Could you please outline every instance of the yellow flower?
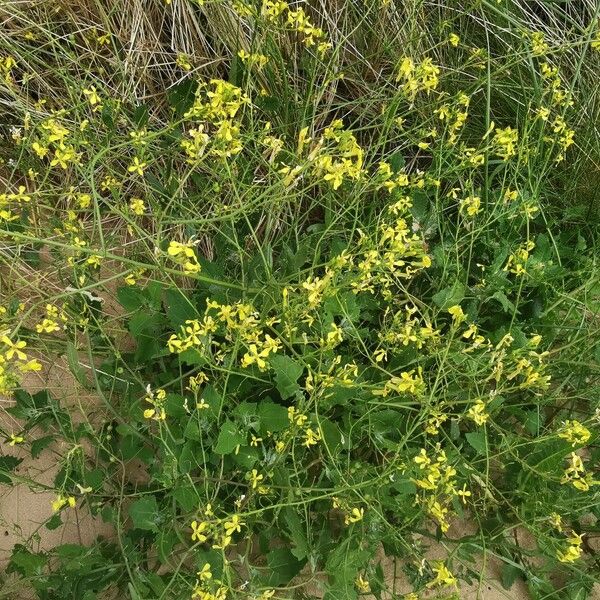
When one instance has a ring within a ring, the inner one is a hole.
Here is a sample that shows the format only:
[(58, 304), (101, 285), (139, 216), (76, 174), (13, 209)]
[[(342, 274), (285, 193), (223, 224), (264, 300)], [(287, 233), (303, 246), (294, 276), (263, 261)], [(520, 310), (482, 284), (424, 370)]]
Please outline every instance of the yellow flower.
[(370, 592), (370, 585), (368, 581), (361, 576), (363, 575), (359, 575), (355, 581), (355, 585), (358, 591), (365, 594)]
[(496, 129), (492, 144), (495, 151), (503, 160), (507, 160), (517, 154), (518, 132), (517, 130), (507, 126), (505, 129)]
[(591, 432), (577, 420), (566, 420), (558, 434), (559, 437), (564, 439), (571, 443), (573, 447), (586, 444), (589, 440), (591, 436)]
[(344, 520), (345, 524), (347, 525), (361, 521), (364, 517), (364, 508), (357, 508), (352, 508), (350, 513), (345, 515)]
[(72, 146), (68, 146), (64, 144), (60, 144), (55, 150), (54, 157), (49, 165), (54, 166), (59, 165), (62, 169), (67, 169), (70, 163), (79, 164), (79, 160), (80, 158)]
[(14, 446), (18, 444), (24, 443), (25, 439), (24, 437), (19, 435), (19, 436), (16, 435), (11, 433), (10, 438), (9, 446)]
[(192, 67), (191, 63), (189, 62), (189, 58), (186, 54), (182, 53), (178, 53), (176, 60), (176, 64), (181, 68), (186, 71), (191, 71)]
[(192, 242), (182, 243), (175, 241), (171, 241), (167, 250), (167, 254), (176, 262), (183, 267), (183, 270), (186, 275), (196, 274), (201, 271), (201, 267), (199, 263)]
[(239, 515), (233, 515), (228, 522), (226, 520), (223, 524), (226, 536), (231, 536), (235, 532), (240, 532), (241, 528), (244, 524)]
[(92, 86), (87, 89), (83, 89), (83, 92), (91, 106), (98, 108), (101, 103), (101, 98), (97, 92), (96, 87)]
[(153, 406), (144, 410), (143, 414), (145, 419), (151, 419), (159, 421), (166, 419), (166, 412), (164, 406), (164, 401), (166, 397), (166, 393), (164, 389), (160, 389), (155, 392), (150, 389), (150, 386), (148, 386), (145, 400)]
[(477, 399), (467, 412), (467, 416), (472, 420), (478, 425), (480, 426), (486, 423), (490, 415), (486, 411), (486, 406), (485, 402), (481, 399)]
[(76, 505), (76, 501), (75, 497), (71, 496), (66, 497), (59, 495), (51, 504), (53, 512), (59, 512), (63, 507), (67, 505), (73, 509)]
[(137, 131), (131, 131), (129, 134), (132, 140), (133, 146), (143, 146), (147, 145), (146, 137), (147, 133), (146, 128), (142, 128)]
[(532, 49), (534, 56), (541, 56), (547, 53), (549, 49), (548, 45), (545, 41), (545, 36), (543, 32), (533, 32), (530, 34)]
[(321, 439), (321, 435), (318, 431), (314, 431), (312, 428), (308, 427), (304, 433), (304, 440), (303, 444), (308, 448), (312, 446), (317, 444)]
[(552, 525), (552, 526), (560, 532), (562, 532), (562, 517), (558, 513), (554, 512), (552, 513), (551, 513), (549, 518)]
[(436, 575), (435, 579), (431, 581), (427, 584), (427, 587), (444, 586), (452, 586), (456, 584), (457, 580), (443, 562), (439, 562), (438, 565), (432, 568), (433, 573)]
[(133, 162), (128, 168), (128, 172), (136, 174), (143, 177), (144, 170), (148, 163), (140, 161), (139, 157), (134, 157)]
[(136, 215), (141, 216), (145, 213), (146, 207), (144, 201), (139, 198), (135, 197), (130, 200), (129, 207), (132, 212)]
[(39, 158), (44, 158), (47, 154), (49, 150), (48, 147), (42, 145), (38, 142), (34, 142), (31, 146), (32, 150), (36, 153)]
[(41, 371), (42, 367), (41, 363), (35, 359), (34, 359), (24, 363), (19, 363), (18, 367), (20, 371), (24, 373), (27, 372), (37, 372)]
[(460, 42), (460, 37), (455, 33), (451, 33), (448, 38), (449, 43), (456, 48)]
[(209, 563), (205, 563), (201, 570), (197, 573), (197, 577), (202, 581), (207, 581), (211, 579), (212, 577), (211, 567)]
[(49, 318), (45, 318), (41, 323), (36, 324), (36, 331), (39, 333), (52, 333), (61, 330), (57, 322)]
[(87, 264), (95, 268), (99, 268), (103, 257), (99, 255), (94, 254), (89, 256), (86, 260), (86, 264)]
[(480, 197), (476, 196), (469, 196), (461, 201), (461, 211), (466, 212), (469, 217), (473, 217), (480, 212), (481, 202)]
[(466, 505), (466, 498), (471, 496), (472, 495), (470, 491), (468, 490), (467, 489), (466, 484), (463, 484), (463, 488), (462, 489), (455, 492), (457, 496), (459, 496), (464, 504)]
[(557, 557), (560, 562), (567, 563), (574, 562), (581, 557), (582, 550), (581, 546), (583, 542), (583, 535), (573, 533), (571, 537), (567, 538), (568, 545), (564, 552), (558, 551), (557, 553)]
[(8, 348), (4, 355), (7, 360), (11, 360), (15, 355), (17, 359), (23, 361), (27, 359), (26, 354), (21, 350), (26, 347), (27, 343), (21, 340), (14, 342), (4, 334), (0, 339)]
[(249, 473), (247, 477), (250, 481), (252, 489), (256, 489), (260, 483), (264, 478), (264, 475), (257, 473), (259, 472), (255, 469), (251, 469), (253, 470)]
[(208, 538), (206, 534), (209, 524), (205, 521), (198, 523), (196, 520), (191, 523), (192, 533), (191, 537), (192, 541), (197, 541), (201, 543), (206, 542)]
[(466, 318), (466, 316), (462, 309), (460, 305), (455, 305), (450, 307), (447, 311), (452, 317), (453, 323), (454, 325), (458, 325), (463, 322)]
[(343, 333), (341, 328), (334, 323), (332, 323), (329, 330), (326, 335), (326, 339), (320, 339), (321, 346), (327, 348), (331, 349), (340, 344), (343, 340)]

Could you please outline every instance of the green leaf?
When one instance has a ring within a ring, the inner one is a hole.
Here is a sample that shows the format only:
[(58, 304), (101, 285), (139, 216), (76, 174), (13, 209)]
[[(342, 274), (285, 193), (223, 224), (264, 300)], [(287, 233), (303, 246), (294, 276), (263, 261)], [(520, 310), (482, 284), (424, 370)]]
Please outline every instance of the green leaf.
[(289, 422), (287, 408), (269, 401), (267, 402), (262, 402), (258, 408), (258, 414), (260, 422), (260, 429), (262, 434), (267, 434), (267, 432), (277, 432), (285, 430), (289, 426)]
[(124, 286), (117, 289), (117, 298), (120, 304), (129, 312), (134, 312), (140, 309), (145, 303), (145, 296), (141, 290), (136, 286)]
[(306, 529), (296, 511), (292, 507), (287, 507), (283, 512), (283, 518), (287, 526), (290, 540), (293, 544), (291, 552), (299, 561), (307, 557), (309, 552), (309, 548), (306, 533)]
[(61, 513), (56, 513), (45, 523), (45, 527), (49, 530), (54, 530), (58, 528), (62, 525), (62, 520), (60, 514)]
[(173, 492), (173, 496), (179, 505), (184, 511), (189, 512), (197, 508), (200, 502), (200, 498), (196, 489), (193, 485), (179, 485)]
[(521, 569), (516, 566), (511, 564), (506, 563), (502, 565), (501, 574), (501, 582), (503, 587), (507, 590), (511, 588), (514, 583), (521, 573)]
[(470, 432), (466, 434), (466, 438), (468, 443), (476, 450), (478, 454), (485, 455), (487, 452), (486, 434), (482, 431), (477, 431), (475, 432)]
[(48, 559), (47, 556), (40, 554), (34, 554), (30, 552), (21, 544), (17, 544), (14, 548), (11, 557), (7, 570), (9, 572), (17, 572), (27, 577), (31, 577), (36, 575), (40, 575)]
[(357, 597), (354, 584), (358, 571), (363, 568), (367, 564), (371, 554), (368, 550), (360, 548), (359, 541), (355, 538), (348, 538), (338, 545), (329, 555), (325, 566), (325, 570), (332, 580), (332, 584), (328, 589), (324, 597), (330, 600), (349, 600)]
[(259, 457), (259, 453), (257, 448), (247, 446), (240, 449), (238, 453), (233, 456), (234, 461), (247, 469), (252, 468), (257, 461)]
[(324, 444), (328, 448), (328, 452), (334, 453), (340, 450), (342, 439), (342, 434), (338, 426), (331, 421), (323, 417), (320, 422), (320, 428)]
[(170, 324), (174, 329), (178, 329), (187, 320), (198, 318), (198, 313), (192, 302), (177, 288), (166, 289), (165, 297), (166, 313)]
[(273, 587), (286, 584), (301, 571), (306, 561), (297, 559), (288, 548), (278, 548), (270, 551), (267, 555), (267, 561), (270, 571), (268, 575), (268, 579), (266, 585)]
[(218, 454), (224, 455), (232, 453), (238, 445), (245, 444), (246, 440), (244, 436), (238, 432), (236, 425), (231, 421), (226, 421), (222, 426), (220, 430), (214, 451)]
[(496, 291), (490, 298), (498, 301), (501, 305), (504, 312), (511, 314), (517, 312), (518, 312), (515, 306), (502, 291)]
[(147, 104), (143, 104), (136, 107), (133, 116), (133, 120), (138, 128), (144, 127), (148, 121), (149, 117), (149, 108)]
[(179, 394), (171, 393), (167, 394), (164, 402), (166, 414), (171, 417), (179, 418), (184, 417), (187, 415), (185, 408), (185, 398)]
[(294, 396), (296, 392), (301, 389), (297, 382), (304, 370), (303, 366), (288, 356), (276, 354), (270, 358), (270, 363), (275, 372), (276, 386), (281, 395), (282, 399), (286, 399)]
[(22, 462), (23, 459), (13, 456), (9, 455), (0, 456), (0, 483), (11, 483), (10, 473), (14, 471), (18, 465)]
[(34, 440), (31, 444), (31, 454), (32, 458), (37, 459), (40, 455), (43, 450), (51, 444), (54, 439), (54, 436), (46, 436)]
[(167, 94), (169, 105), (174, 108), (177, 116), (181, 117), (193, 105), (196, 90), (198, 86), (197, 82), (192, 78), (187, 78), (180, 83), (170, 88)]
[(86, 376), (80, 362), (75, 345), (69, 340), (66, 344), (66, 352), (69, 369), (79, 383), (83, 386), (87, 388), (89, 384)]
[(452, 306), (459, 304), (463, 300), (465, 293), (465, 287), (458, 279), (452, 286), (442, 289), (433, 296), (433, 301), (441, 310), (446, 310)]
[(129, 509), (129, 514), (133, 522), (135, 528), (145, 530), (154, 531), (154, 532), (158, 531), (158, 522), (159, 518), (158, 505), (155, 497), (152, 495), (150, 496), (146, 496), (134, 502)]
[(157, 540), (158, 553), (160, 561), (164, 564), (168, 564), (172, 556), (173, 548), (179, 541), (176, 531), (170, 530), (161, 530)]

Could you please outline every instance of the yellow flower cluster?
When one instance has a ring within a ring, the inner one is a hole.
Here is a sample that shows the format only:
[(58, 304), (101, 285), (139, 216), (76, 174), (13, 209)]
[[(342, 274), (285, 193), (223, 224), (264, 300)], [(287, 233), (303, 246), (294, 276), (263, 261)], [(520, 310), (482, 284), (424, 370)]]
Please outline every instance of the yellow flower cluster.
[(317, 51), (322, 56), (332, 45), (325, 40), (325, 33), (321, 28), (315, 27), (302, 7), (293, 10), (287, 7), (287, 25), (292, 27), (293, 30), (301, 34), (303, 43), (307, 48), (317, 44)]
[(456, 585), (457, 581), (453, 574), (443, 562), (438, 562), (432, 569), (433, 573), (435, 574), (435, 578), (427, 584), (427, 588), (436, 587), (450, 587)]
[(194, 246), (192, 242), (183, 243), (172, 240), (169, 244), (167, 251), (168, 256), (176, 263), (182, 267), (184, 274), (189, 275), (194, 275), (200, 273), (201, 269)]
[(68, 128), (64, 126), (60, 119), (63, 113), (56, 113), (55, 115), (41, 122), (38, 131), (38, 135), (31, 144), (31, 149), (41, 160), (53, 152), (53, 156), (50, 161), (50, 167), (59, 166), (63, 169), (67, 169), (70, 165), (77, 165), (81, 164), (81, 154), (76, 151), (75, 141), (71, 140), (71, 133)]
[(544, 136), (544, 140), (559, 147), (555, 159), (556, 163), (564, 160), (567, 149), (574, 144), (574, 130), (568, 126), (565, 117), (566, 110), (574, 105), (569, 89), (563, 85), (558, 67), (552, 65), (545, 61), (539, 66), (544, 86), (543, 90), (542, 105), (535, 110), (541, 122), (550, 124), (551, 131)]
[(363, 152), (352, 132), (344, 129), (342, 120), (336, 120), (330, 126), (326, 128), (316, 147), (311, 153), (315, 158), (314, 162), (317, 176), (322, 176), (324, 180), (330, 184), (334, 190), (339, 188), (345, 179), (358, 180), (362, 174)]
[(567, 539), (568, 545), (564, 551), (558, 551), (556, 556), (560, 562), (567, 563), (571, 563), (580, 558), (582, 551), (583, 535), (574, 533)]
[(249, 53), (242, 48), (237, 54), (241, 61), (249, 66), (257, 65), (259, 70), (263, 68), (267, 64), (269, 60), (268, 56), (258, 53)]
[[(355, 293), (380, 291), (385, 299), (391, 299), (398, 279), (411, 279), (419, 270), (431, 266), (431, 260), (426, 251), (422, 238), (411, 231), (407, 218), (399, 216), (391, 220), (384, 219), (379, 227), (379, 238), (374, 244), (372, 239), (364, 235), (360, 237), (358, 242), (361, 253), (357, 258), (354, 268), (356, 275), (352, 284)], [(395, 204), (388, 211), (393, 215)]]
[(456, 469), (448, 463), (445, 451), (441, 449), (438, 443), (435, 449), (435, 456), (430, 457), (425, 448), (421, 449), (419, 454), (413, 458), (420, 471), (418, 478), (413, 478), (412, 481), (424, 492), (424, 496), (418, 500), (425, 506), (428, 514), (439, 524), (441, 531), (446, 532), (449, 528), (448, 518), (450, 513), (449, 507), (454, 497), (461, 497), (464, 502), (466, 497), (471, 496), (471, 492), (466, 489), (466, 485), (461, 489), (456, 488)]
[[(276, 24), (283, 17), (283, 27), (299, 34), (303, 45), (308, 48), (312, 47), (316, 45), (318, 54), (322, 56), (331, 48), (331, 44), (326, 40), (325, 32), (320, 28), (316, 27), (302, 7), (297, 7), (294, 11), (285, 0), (263, 0), (261, 5), (260, 14), (268, 21), (272, 24)], [(249, 16), (253, 14), (253, 7), (244, 4), (243, 8), (236, 7), (236, 11), (242, 16)]]
[(585, 445), (589, 440), (591, 436), (591, 432), (577, 420), (566, 420), (558, 433), (558, 436), (566, 440), (574, 447), (578, 445)]
[(309, 448), (318, 444), (322, 438), (320, 430), (315, 430), (305, 414), (297, 410), (293, 405), (288, 408), (288, 419), (292, 425), (292, 429), (284, 434), (284, 437), (278, 443), (276, 448), (280, 453), (284, 449), (286, 444), (284, 440), (287, 437), (296, 437), (298, 431), (302, 433), (303, 437), (303, 445)]
[(212, 548), (217, 549), (223, 549), (230, 545), (234, 534), (241, 532), (241, 529), (245, 524), (240, 515), (236, 514), (221, 519), (215, 518), (210, 503), (204, 510), (204, 519), (201, 521), (192, 521), (191, 526), (192, 532), (191, 537), (192, 541), (199, 543), (212, 543)]
[(182, 140), (181, 146), (185, 151), (189, 161), (195, 162), (203, 156), (209, 145), (211, 154), (221, 157), (230, 157), (241, 152), (243, 146), (240, 136), (238, 113), (243, 106), (250, 104), (250, 98), (238, 87), (223, 80), (213, 79), (208, 84), (204, 82), (199, 84), (193, 105), (184, 115), (185, 119), (204, 122), (188, 131), (189, 138)]
[(503, 270), (514, 274), (519, 277), (527, 274), (526, 268), (531, 252), (535, 247), (535, 243), (532, 241), (528, 241), (527, 243), (521, 246), (513, 253), (508, 257), (507, 262), (503, 269)]
[(158, 421), (166, 420), (166, 413), (164, 405), (164, 402), (166, 398), (166, 393), (164, 389), (158, 389), (155, 393), (148, 385), (145, 400), (151, 407), (145, 409), (143, 414), (145, 419), (152, 419)]
[(347, 526), (363, 520), (365, 512), (363, 507), (353, 507), (345, 500), (338, 497), (332, 497), (332, 505), (334, 509), (342, 511), (344, 516), (344, 524)]
[(27, 345), (26, 341), (17, 339), (16, 342), (12, 340), (9, 331), (0, 332), (0, 342), (3, 346), (0, 352), (0, 394), (9, 395), (15, 387), (18, 382), (18, 377), (17, 372), (22, 373), (40, 371), (42, 367), (40, 363), (35, 359), (30, 360), (24, 350)]
[(192, 593), (192, 599), (197, 598), (200, 600), (226, 600), (228, 593), (228, 588), (224, 585), (222, 581), (213, 578), (213, 574), (209, 563), (205, 563), (200, 571), (197, 572), (197, 580)]
[(72, 496), (64, 496), (60, 495), (53, 501), (52, 501), (51, 505), (53, 512), (57, 512), (67, 505), (73, 509), (76, 505), (76, 498)]
[(281, 347), (281, 342), (277, 339), (272, 338), (269, 334), (265, 334), (264, 339), (255, 339), (253, 342), (249, 343), (247, 351), (243, 356), (241, 360), (241, 366), (246, 368), (255, 363), (261, 371), (264, 371), (268, 365), (266, 360), (270, 354), (278, 351)]
[(14, 78), (12, 72), (16, 65), (15, 59), (11, 56), (7, 56), (0, 58), (0, 74), (4, 82), (9, 85), (14, 85)]
[(363, 578), (363, 577), (364, 576), (360, 575), (356, 578), (355, 583), (355, 585), (358, 591), (364, 594), (368, 594), (371, 590), (371, 588), (368, 580)]
[(460, 208), (461, 212), (466, 213), (468, 217), (473, 217), (479, 213), (481, 208), (481, 199), (479, 196), (475, 196), (471, 195), (463, 199), (460, 204)]
[[(277, 352), (281, 346), (280, 341), (263, 332), (256, 310), (251, 304), (240, 302), (233, 304), (220, 304), (216, 301), (208, 300), (203, 319), (187, 320), (181, 329), (179, 334), (172, 334), (167, 343), (169, 350), (173, 353), (181, 353), (191, 348), (195, 348), (203, 353), (211, 353), (213, 348), (218, 350), (221, 344), (210, 337), (219, 331), (227, 341), (231, 342), (238, 337), (246, 347), (246, 352), (241, 359), (241, 366), (246, 368), (255, 363), (261, 371), (266, 369), (268, 365), (267, 360), (270, 354)], [(222, 350), (217, 353), (216, 359), (222, 360), (223, 356)]]
[(377, 396), (386, 397), (392, 393), (403, 394), (407, 393), (417, 396), (422, 396), (425, 391), (425, 383), (422, 376), (422, 367), (406, 372), (402, 372), (399, 377), (394, 376), (387, 380), (383, 387), (374, 389), (372, 393)]
[(22, 185), (18, 187), (18, 191), (13, 193), (4, 193), (0, 194), (0, 221), (11, 221), (18, 218), (18, 215), (13, 212), (16, 209), (23, 203), (27, 203), (31, 201), (31, 196), (27, 191), (26, 187)]
[(507, 127), (503, 129), (496, 129), (492, 141), (492, 151), (496, 153), (501, 159), (505, 161), (517, 155), (519, 138), (517, 130), (511, 127)]
[(565, 470), (562, 478), (561, 479), (561, 484), (569, 484), (582, 491), (588, 491), (593, 485), (600, 485), (600, 481), (594, 480), (591, 473), (587, 472), (580, 456), (573, 452), (572, 452), (569, 459), (569, 465)]
[[(427, 318), (420, 318), (419, 311), (417, 307), (413, 305), (409, 305), (397, 311), (392, 314), (392, 320), (389, 326), (382, 329), (379, 333), (379, 338), (382, 344), (385, 344), (388, 350), (399, 350), (403, 347), (413, 344), (417, 349), (421, 350), (425, 346), (436, 346), (440, 338), (440, 332), (435, 329)], [(384, 323), (391, 311), (388, 306), (385, 312), (384, 317)]]
[(351, 362), (341, 365), (342, 357), (337, 354), (330, 363), (326, 371), (321, 370), (316, 372), (309, 367), (305, 382), (305, 390), (310, 393), (313, 398), (326, 398), (330, 395), (328, 391), (335, 386), (350, 387), (354, 385), (358, 375), (358, 367), (355, 362)]
[(432, 58), (426, 57), (417, 65), (410, 57), (404, 57), (401, 61), (396, 79), (397, 82), (402, 82), (402, 89), (406, 96), (412, 101), (420, 92), (424, 92), (428, 95), (438, 87), (439, 82), (440, 68), (433, 64)]
[(480, 426), (486, 423), (490, 416), (486, 409), (486, 403), (480, 398), (475, 401), (475, 402), (469, 409), (466, 414), (470, 419)]
[(449, 146), (453, 146), (457, 142), (460, 131), (464, 126), (468, 117), (468, 109), (470, 102), (469, 96), (463, 92), (458, 92), (455, 102), (452, 105), (444, 104), (433, 111), (437, 115), (439, 120), (445, 123), (447, 136), (445, 141)]
[(538, 31), (534, 31), (529, 34), (530, 41), (532, 50), (534, 56), (541, 56), (545, 55), (549, 51), (549, 47), (545, 40), (545, 36), (543, 32)]

